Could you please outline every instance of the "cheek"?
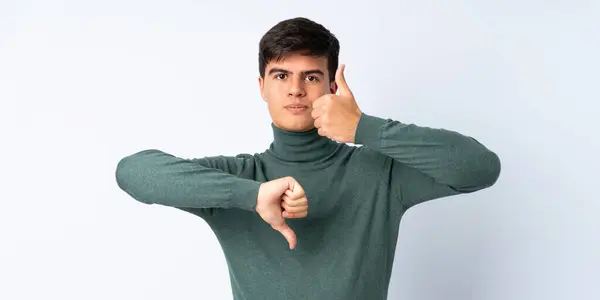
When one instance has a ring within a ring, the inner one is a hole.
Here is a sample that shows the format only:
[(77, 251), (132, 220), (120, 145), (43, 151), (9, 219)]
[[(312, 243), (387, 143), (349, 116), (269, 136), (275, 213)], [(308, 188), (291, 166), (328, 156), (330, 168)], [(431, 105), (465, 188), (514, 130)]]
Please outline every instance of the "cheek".
[(281, 92), (282, 94), (283, 89), (281, 84), (269, 84), (264, 86), (264, 94), (267, 98), (269, 100), (274, 99), (272, 100), (277, 100), (278, 97), (281, 97)]
[(266, 85), (263, 91), (264, 100), (267, 102), (268, 109), (272, 112), (277, 112), (278, 110), (277, 108), (281, 106), (282, 100), (286, 98), (282, 96), (280, 92), (281, 88), (276, 85)]
[(311, 87), (307, 89), (307, 93), (312, 102), (313, 101), (323, 95), (331, 93), (329, 84), (318, 84), (320, 85), (311, 86)]

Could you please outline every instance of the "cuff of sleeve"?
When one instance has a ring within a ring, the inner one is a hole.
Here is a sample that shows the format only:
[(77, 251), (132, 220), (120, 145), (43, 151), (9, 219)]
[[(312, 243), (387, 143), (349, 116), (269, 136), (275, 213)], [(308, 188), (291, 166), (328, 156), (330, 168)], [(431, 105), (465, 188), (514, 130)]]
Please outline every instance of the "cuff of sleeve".
[(231, 207), (238, 208), (254, 212), (255, 211), (258, 195), (258, 193), (261, 182), (245, 179), (240, 178), (236, 178), (234, 182), (231, 186), (232, 190)]
[(358, 123), (356, 132), (355, 137), (355, 144), (361, 144), (368, 147), (378, 148), (381, 140), (382, 129), (387, 120), (374, 116), (363, 113), (360, 118)]

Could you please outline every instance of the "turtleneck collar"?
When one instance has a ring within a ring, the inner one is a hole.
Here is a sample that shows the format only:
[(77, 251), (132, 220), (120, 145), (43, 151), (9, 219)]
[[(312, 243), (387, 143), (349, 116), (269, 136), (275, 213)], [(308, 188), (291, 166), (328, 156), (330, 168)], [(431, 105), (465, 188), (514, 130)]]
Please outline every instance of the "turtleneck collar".
[(274, 139), (269, 148), (270, 152), (275, 156), (285, 161), (294, 162), (313, 162), (324, 158), (331, 154), (338, 146), (338, 143), (318, 134), (318, 129), (315, 128), (311, 130), (302, 132), (297, 132), (285, 130), (278, 127), (271, 123)]

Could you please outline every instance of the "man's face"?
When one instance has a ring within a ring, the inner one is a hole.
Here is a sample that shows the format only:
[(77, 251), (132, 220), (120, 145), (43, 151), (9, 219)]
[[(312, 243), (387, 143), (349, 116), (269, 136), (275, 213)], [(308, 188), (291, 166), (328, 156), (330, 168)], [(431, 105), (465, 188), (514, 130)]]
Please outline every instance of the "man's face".
[(278, 62), (272, 61), (267, 64), (265, 71), (265, 78), (259, 77), (259, 84), (262, 98), (268, 105), (269, 112), (275, 126), (285, 130), (296, 131), (307, 131), (314, 128), (314, 120), (311, 116), (313, 101), (326, 93), (335, 93), (336, 89), (335, 81), (330, 83), (326, 57), (315, 57), (293, 54)]

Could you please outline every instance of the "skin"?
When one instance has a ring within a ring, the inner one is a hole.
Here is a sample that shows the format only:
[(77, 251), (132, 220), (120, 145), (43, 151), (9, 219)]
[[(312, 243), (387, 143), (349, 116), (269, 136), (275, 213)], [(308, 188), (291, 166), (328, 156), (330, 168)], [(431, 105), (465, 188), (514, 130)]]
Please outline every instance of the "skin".
[[(307, 131), (314, 128), (314, 120), (311, 116), (313, 102), (320, 97), (329, 93), (335, 93), (337, 89), (336, 82), (329, 82), (329, 74), (326, 57), (311, 57), (296, 53), (290, 55), (279, 61), (272, 61), (267, 64), (265, 71), (265, 78), (258, 77), (260, 92), (263, 100), (267, 103), (269, 112), (273, 121), (274, 125), (282, 129), (292, 131)], [(310, 108), (299, 114), (290, 113), (285, 107), (291, 104), (297, 104), (306, 105)]]
[[(334, 82), (330, 82), (326, 57), (316, 57), (306, 56), (299, 53), (292, 53), (281, 60), (268, 62), (265, 71), (265, 78), (258, 77), (261, 96), (267, 104), (273, 122), (276, 127), (290, 131), (303, 132), (317, 128), (319, 135), (344, 143), (348, 142), (353, 143), (361, 112), (344, 78), (344, 64), (337, 70)], [(292, 229), (285, 222), (285, 218), (302, 218), (307, 216), (308, 210), (308, 200), (300, 183), (290, 176), (270, 181), (261, 184), (257, 201), (256, 210), (265, 222), (269, 224), (283, 235), (289, 244), (290, 249), (294, 249), (296, 245), (296, 236)], [(302, 106), (302, 109), (293, 109), (289, 106)]]
[[(260, 92), (263, 100), (267, 103), (269, 112), (275, 126), (285, 130), (294, 131), (307, 131), (315, 128), (319, 128), (319, 134), (340, 142), (353, 142), (355, 133), (361, 112), (349, 87), (344, 76), (345, 65), (341, 65), (337, 70), (334, 82), (328, 82), (329, 74), (326, 57), (316, 57), (306, 56), (299, 53), (293, 53), (279, 61), (270, 61), (265, 68), (265, 77), (258, 78)], [(302, 105), (308, 108), (300, 111), (290, 111), (289, 105)]]

